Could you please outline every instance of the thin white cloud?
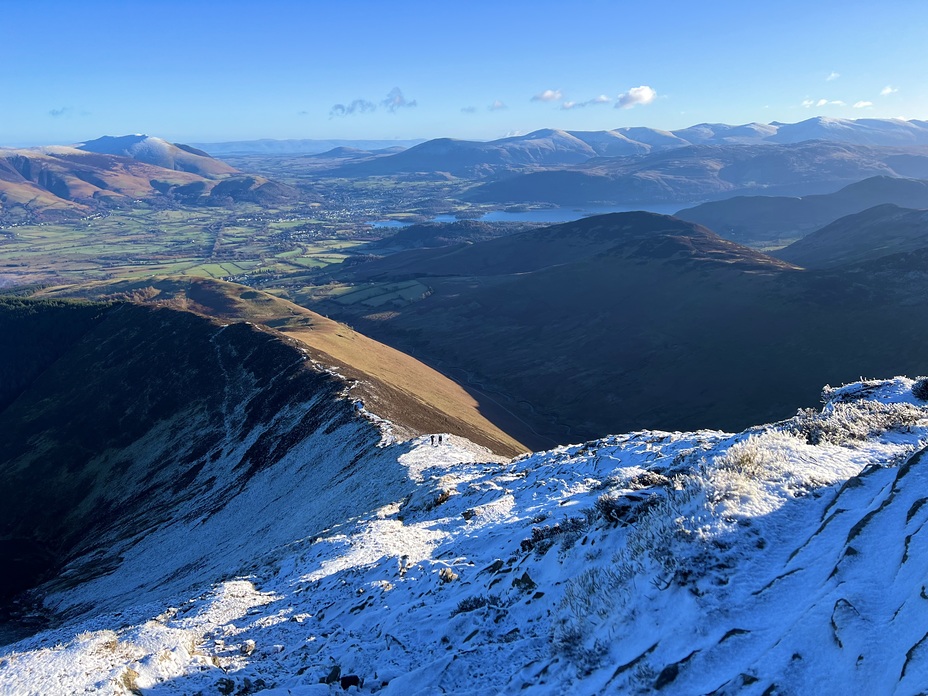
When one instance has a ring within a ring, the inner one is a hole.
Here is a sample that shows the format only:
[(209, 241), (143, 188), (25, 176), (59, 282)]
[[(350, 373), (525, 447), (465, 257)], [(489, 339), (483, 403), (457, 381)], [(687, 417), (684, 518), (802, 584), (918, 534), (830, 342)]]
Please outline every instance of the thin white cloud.
[(463, 107), (459, 110), (463, 113), (472, 114), (476, 112), (477, 111), (476, 107), (470, 106), (466, 106), (468, 107)]
[(380, 104), (392, 113), (401, 108), (412, 108), (417, 106), (416, 100), (407, 100), (404, 96), (400, 88), (394, 87), (388, 94), (386, 98)]
[(563, 96), (560, 90), (547, 89), (531, 97), (531, 101), (553, 102), (561, 100)]
[(898, 92), (898, 88), (895, 88), (890, 85), (887, 85), (881, 90), (880, 95), (883, 96), (887, 96)]
[(832, 81), (836, 80), (841, 77), (840, 73), (836, 72), (837, 71), (833, 71), (826, 77), (826, 81)]
[(639, 105), (646, 105), (652, 103), (657, 95), (656, 91), (649, 86), (643, 85), (641, 86), (632, 88), (618, 96), (618, 100), (616, 104), (616, 108), (629, 109)]
[(853, 104), (853, 108), (857, 109), (864, 108), (872, 107), (874, 102), (862, 100)]
[(823, 98), (816, 100), (807, 98), (801, 102), (801, 106), (805, 108), (832, 106), (846, 106), (846, 102), (839, 100), (830, 100)]
[(69, 116), (73, 114), (74, 108), (67, 106), (63, 106), (61, 107), (52, 109), (48, 111), (48, 115), (54, 118), (59, 118)]
[(570, 101), (564, 101), (561, 106), (561, 110), (570, 110), (576, 108), (582, 108), (595, 105), (610, 103), (611, 99), (605, 95), (601, 95), (582, 102)]
[(506, 104), (499, 100), (496, 100), (486, 108), (490, 111), (495, 111), (504, 110), (508, 108)]

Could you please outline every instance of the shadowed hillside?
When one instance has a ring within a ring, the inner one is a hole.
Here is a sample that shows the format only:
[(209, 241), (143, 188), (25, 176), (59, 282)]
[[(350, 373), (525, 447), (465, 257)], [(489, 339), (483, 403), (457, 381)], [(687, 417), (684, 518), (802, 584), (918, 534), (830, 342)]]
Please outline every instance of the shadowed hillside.
[(533, 441), (533, 431), (484, 395), (472, 394), (446, 377), (413, 358), (316, 313), (269, 294), (231, 283), (202, 279), (150, 278), (140, 281), (105, 282), (48, 289), (39, 294), (52, 297), (74, 297), (136, 302), (192, 311), (228, 322), (247, 321), (278, 331), (299, 342), (313, 360), (337, 371), (352, 382), (351, 397), (362, 399), (370, 410), (391, 421), (403, 433), (423, 433), (446, 432), (463, 436), (498, 453), (511, 456), (526, 451), (525, 443)]
[(830, 194), (799, 197), (743, 196), (707, 203), (675, 213), (677, 217), (706, 226), (726, 237), (742, 243), (795, 239), (845, 216), (860, 212), (877, 205), (890, 204), (911, 208), (928, 208), (928, 181), (880, 176), (863, 180)]
[[(328, 446), (341, 449), (349, 462), (352, 450), (376, 443), (381, 434), (338, 395), (345, 389), (342, 381), (306, 367), (300, 350), (247, 324), (222, 325), (190, 313), (123, 304), (75, 306), (76, 319), (64, 316), (59, 302), (36, 302), (28, 323), (21, 322), (22, 307), (5, 302), (0, 308), (0, 336), (15, 328), (23, 341), (36, 346), (49, 339), (48, 323), (69, 323), (78, 329), (59, 334), (55, 357), (35, 362), (16, 399), (0, 411), (0, 477), (0, 540), (8, 562), (1, 589), (4, 597), (54, 575), (72, 559), (82, 555), (86, 559), (57, 578), (59, 587), (111, 572), (120, 562), (120, 549), (136, 535), (171, 521), (181, 502), (198, 496), (200, 515), (211, 516), (254, 476), (290, 455), (305, 441), (339, 431)], [(313, 466), (310, 458), (300, 465)]]
[(26, 300), (14, 297), (0, 297), (0, 315), (2, 319), (0, 334), (0, 412), (4, 409), (44, 371), (65, 353), (73, 344), (105, 318), (108, 308), (102, 305), (49, 299), (42, 301)]
[(469, 385), (492, 394), (536, 428), (565, 443), (610, 432), (640, 429), (742, 428), (753, 422), (776, 420), (817, 402), (821, 382), (841, 383), (866, 375), (923, 371), (923, 344), (928, 338), (928, 308), (913, 299), (924, 295), (928, 285), (920, 275), (869, 272), (866, 268), (809, 272), (723, 239), (704, 228), (669, 217), (644, 213), (624, 213), (590, 218), (462, 247), (409, 251), (344, 270), (353, 282), (387, 282), (415, 277), (432, 291), (421, 300), (385, 312), (356, 303), (320, 302), (319, 310), (347, 321), (373, 337), (405, 350)]
[(843, 217), (774, 253), (776, 257), (807, 268), (828, 268), (861, 263), (887, 256), (919, 250), (928, 246), (928, 211), (908, 209), (889, 204), (874, 207), (859, 213)]

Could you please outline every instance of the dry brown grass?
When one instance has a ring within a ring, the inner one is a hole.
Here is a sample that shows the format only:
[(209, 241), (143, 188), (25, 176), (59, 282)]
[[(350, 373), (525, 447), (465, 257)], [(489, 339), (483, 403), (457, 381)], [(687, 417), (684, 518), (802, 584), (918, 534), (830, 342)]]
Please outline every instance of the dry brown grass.
[(225, 321), (249, 321), (275, 330), (303, 345), (313, 360), (336, 369), (347, 378), (358, 382), (351, 393), (364, 401), (369, 410), (413, 433), (450, 433), (465, 437), (501, 455), (512, 456), (529, 450), (524, 444), (491, 421), (483, 412), (493, 404), (481, 403), (457, 383), (412, 357), (367, 337), (346, 326), (285, 300), (242, 286), (226, 282), (183, 278), (151, 278), (140, 281), (100, 282), (46, 289), (44, 295), (123, 300), (165, 305), (212, 316)]

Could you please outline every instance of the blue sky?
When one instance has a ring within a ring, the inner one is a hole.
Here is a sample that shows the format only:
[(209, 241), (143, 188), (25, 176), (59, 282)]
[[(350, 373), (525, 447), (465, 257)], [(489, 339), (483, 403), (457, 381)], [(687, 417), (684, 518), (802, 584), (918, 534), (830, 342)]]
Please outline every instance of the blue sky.
[(11, 0), (4, 2), (0, 38), (7, 57), (0, 78), (0, 145), (77, 142), (107, 134), (142, 132), (184, 143), (263, 138), (427, 138), (445, 136), (486, 139), (547, 127), (587, 130), (636, 125), (673, 129), (701, 122), (799, 121), (812, 116), (928, 118), (927, 50), (928, 2), (918, 0), (793, 2), (668, 1), (483, 2), (342, 1), (186, 2)]

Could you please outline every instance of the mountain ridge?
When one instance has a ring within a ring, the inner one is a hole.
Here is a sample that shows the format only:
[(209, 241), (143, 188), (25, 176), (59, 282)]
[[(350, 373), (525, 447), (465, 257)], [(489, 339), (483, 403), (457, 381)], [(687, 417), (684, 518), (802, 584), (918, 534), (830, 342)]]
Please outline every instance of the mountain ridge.
[[(928, 412), (917, 381), (897, 377), (824, 389), (822, 408), (739, 433), (637, 431), (498, 462), (457, 437), (436, 446), (425, 437), (403, 445), (360, 444), (357, 449), (316, 460), (318, 498), (293, 496), (293, 477), (272, 466), (206, 519), (192, 498), (174, 524), (156, 527), (127, 548), (121, 564), (107, 575), (77, 579), (45, 595), (49, 606), (75, 609), (72, 619), (5, 647), (0, 684), (19, 694), (53, 683), (73, 693), (106, 685), (117, 695), (152, 689), (164, 694), (260, 690), (307, 695), (355, 688), (391, 696), (413, 693), (593, 693), (658, 691), (673, 696), (696, 693), (813, 693), (825, 680), (843, 693), (917, 690), (928, 675), (921, 607), (926, 560), (924, 491), (928, 483)], [(182, 581), (169, 576), (161, 592), (151, 593), (159, 571), (180, 570)], [(307, 458), (326, 441), (313, 439), (298, 451)], [(345, 477), (331, 475), (357, 451)], [(97, 609), (85, 604), (109, 596)], [(340, 515), (342, 523), (319, 529)]]
[(469, 191), (469, 200), (485, 203), (543, 203), (560, 205), (684, 203), (688, 201), (701, 202), (740, 195), (774, 195), (803, 196), (828, 193), (866, 178), (885, 176), (928, 179), (928, 148), (876, 147), (818, 140), (787, 144), (708, 144), (690, 145), (636, 157), (591, 159), (583, 164), (519, 174), (483, 183)]
[[(65, 220), (85, 216), (101, 210), (129, 205), (137, 199), (172, 201), (196, 205), (218, 205), (235, 201), (266, 202), (296, 199), (298, 193), (290, 187), (256, 175), (246, 175), (220, 161), (148, 136), (128, 136), (87, 142), (80, 147), (52, 146), (27, 149), (0, 149), (0, 220), (8, 222)], [(116, 152), (96, 152), (91, 148)]]
[(373, 162), (347, 163), (337, 170), (346, 176), (361, 176), (445, 171), (460, 177), (493, 177), (513, 171), (577, 164), (599, 157), (620, 157), (653, 154), (682, 147), (700, 145), (787, 145), (816, 140), (827, 142), (876, 147), (928, 146), (928, 124), (918, 120), (884, 119), (867, 119), (853, 120), (816, 117), (794, 124), (779, 123), (731, 125), (705, 123), (673, 131), (665, 131), (643, 127), (629, 127), (600, 131), (544, 129), (488, 141), (477, 141), (444, 137), (413, 145), (402, 153)]
[(95, 153), (122, 156), (167, 169), (195, 174), (211, 179), (240, 174), (239, 171), (225, 163), (215, 159), (205, 152), (189, 146), (174, 144), (160, 138), (140, 134), (123, 136), (105, 136), (92, 140), (77, 144), (76, 149)]
[(796, 197), (753, 196), (735, 197), (680, 210), (675, 215), (718, 231), (726, 237), (746, 243), (802, 236), (847, 215), (860, 212), (876, 205), (890, 203), (908, 208), (928, 208), (928, 180), (878, 176), (853, 183), (833, 193)]
[(771, 253), (778, 258), (811, 269), (824, 269), (866, 263), (886, 257), (901, 255), (928, 247), (928, 209), (908, 209), (888, 202), (838, 219), (784, 248)]

